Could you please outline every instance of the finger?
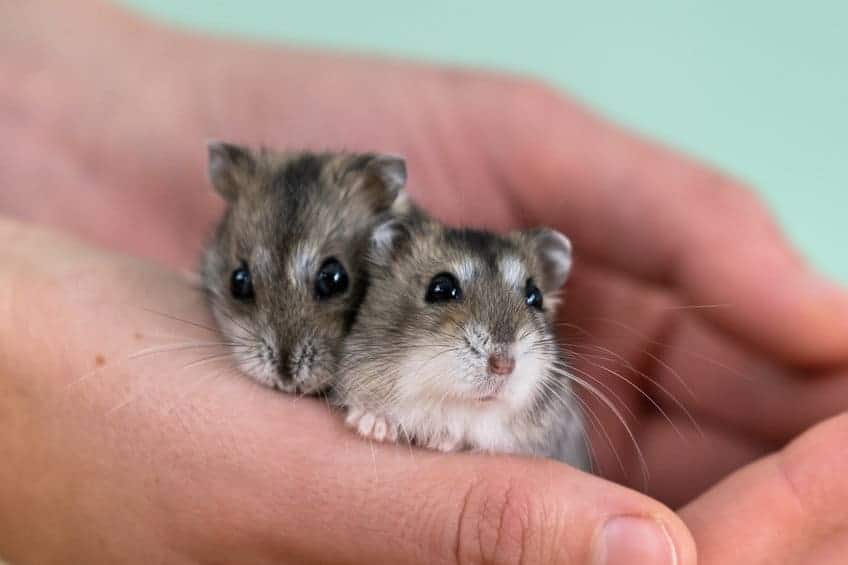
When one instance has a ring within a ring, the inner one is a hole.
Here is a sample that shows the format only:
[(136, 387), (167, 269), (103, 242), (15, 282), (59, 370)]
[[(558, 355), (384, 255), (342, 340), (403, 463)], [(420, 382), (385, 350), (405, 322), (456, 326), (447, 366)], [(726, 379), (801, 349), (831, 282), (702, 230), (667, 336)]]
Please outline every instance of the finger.
[[(566, 336), (563, 340), (564, 353), (578, 375), (604, 381), (603, 391), (611, 388), (638, 413), (661, 415), (654, 401), (665, 410), (688, 411), (701, 424), (709, 423), (775, 449), (816, 423), (843, 411), (848, 393), (848, 367), (814, 372), (789, 368), (764, 355), (752, 352), (695, 314), (702, 309), (679, 304), (669, 292), (646, 286), (620, 274), (582, 266), (570, 281), (560, 326)], [(600, 418), (610, 420), (613, 415), (601, 409)], [(616, 445), (626, 444), (627, 437), (617, 437)], [(813, 380), (801, 378), (813, 374), (819, 377)], [(612, 427), (611, 433), (614, 438), (619, 428)], [(732, 304), (721, 308), (732, 309)]]
[[(25, 227), (0, 224), (0, 234), (16, 237), (16, 250), (5, 253), (0, 274), (0, 288), (14, 288), (15, 300), (3, 302), (10, 311), (0, 328), (3, 360), (16, 367), (41, 351), (36, 379), (13, 380), (32, 407), (17, 414), (24, 422), (15, 430), (38, 429), (33, 443), (17, 441), (2, 445), (11, 465), (0, 466), (0, 500), (24, 504), (25, 511), (13, 517), (0, 514), (0, 530), (33, 540), (49, 536), (48, 523), (37, 518), (58, 500), (65, 516), (84, 516), (67, 527), (85, 537), (88, 527), (104, 531), (111, 517), (120, 527), (114, 535), (86, 545), (84, 556), (100, 547), (117, 560), (126, 556), (126, 538), (147, 541), (150, 555), (158, 555), (152, 545), (164, 542), (171, 562), (217, 561), (224, 555), (239, 555), (244, 561), (318, 563), (596, 563), (695, 564), (695, 551), (686, 528), (670, 510), (650, 498), (551, 461), (464, 454), (447, 455), (395, 446), (371, 445), (345, 429), (340, 417), (318, 401), (281, 395), (262, 388), (224, 366), (220, 378), (208, 382), (209, 370), (190, 365), (191, 355), (150, 355), (135, 363), (127, 355), (138, 349), (140, 336), (171, 335), (180, 343), (204, 339), (208, 317), (197, 294), (172, 277), (130, 261), (103, 255)], [(148, 300), (195, 322), (184, 326), (131, 305)], [(24, 348), (13, 347), (11, 340), (22, 312), (31, 313)], [(59, 361), (48, 354), (51, 334), (66, 336)], [(37, 480), (18, 489), (20, 469), (36, 470)], [(37, 485), (57, 485), (39, 498)], [(74, 487), (74, 496), (62, 498), (68, 484)]]
[(702, 314), (739, 338), (782, 359), (799, 364), (826, 364), (848, 359), (848, 294), (820, 277), (799, 259), (797, 252), (785, 241), (768, 211), (751, 191), (737, 182), (666, 149), (619, 130), (546, 90), (535, 86), (515, 97), (525, 103), (519, 124), (494, 142), (501, 170), (513, 192), (514, 205), (524, 207), (526, 218), (561, 228), (574, 238), (576, 254), (648, 280), (672, 286), (691, 304), (733, 304), (733, 309), (704, 310)]
[(653, 417), (644, 424), (641, 439), (643, 451), (650, 473), (646, 487), (633, 482), (641, 491), (673, 508), (679, 508), (688, 503), (734, 471), (771, 452), (772, 448), (760, 442), (756, 442), (709, 422), (702, 422), (698, 431), (694, 430), (688, 421), (682, 418), (676, 418), (676, 427), (684, 433), (678, 433), (663, 418)]
[(335, 422), (328, 426), (324, 411), (281, 411), (278, 401), (272, 409), (288, 430), (310, 430), (310, 441), (291, 438), (291, 434), (268, 426), (265, 460), (278, 460), (285, 480), (274, 476), (272, 484), (266, 483), (264, 503), (281, 510), (275, 528), (281, 555), (299, 556), (303, 562), (376, 563), (586, 563), (695, 564), (695, 551), (675, 515), (654, 500), (551, 461), (461, 454), (445, 455), (398, 446), (370, 445)]
[(742, 469), (685, 507), (680, 513), (692, 530), (698, 542), (700, 563), (710, 565), (730, 563), (799, 565), (808, 563), (835, 564), (844, 562), (845, 538), (842, 534), (848, 514), (848, 483), (844, 480), (848, 467), (848, 453), (842, 448), (848, 440), (848, 416), (842, 415), (829, 420), (806, 433), (782, 451)]
[[(679, 316), (674, 334), (658, 347), (665, 363), (656, 367), (655, 373), (673, 395), (686, 399), (695, 415), (758, 442), (766, 442), (775, 447), (781, 445), (818, 422), (841, 413), (848, 403), (848, 367), (815, 373), (787, 368), (764, 356), (756, 355), (744, 349), (711, 326), (689, 314)], [(682, 386), (679, 375), (686, 376), (686, 388)], [(800, 378), (812, 374), (818, 377), (813, 380)]]

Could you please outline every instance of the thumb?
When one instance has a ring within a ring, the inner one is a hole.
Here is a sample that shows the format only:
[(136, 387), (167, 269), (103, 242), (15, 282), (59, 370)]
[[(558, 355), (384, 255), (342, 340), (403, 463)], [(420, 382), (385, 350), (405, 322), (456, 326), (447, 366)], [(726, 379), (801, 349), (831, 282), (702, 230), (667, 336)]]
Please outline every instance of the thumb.
[[(586, 564), (695, 565), (696, 554), (692, 538), (680, 519), (657, 501), (554, 461), (470, 454), (440, 454), (396, 446), (370, 444), (339, 427), (317, 453), (313, 443), (308, 452), (297, 454), (286, 448), (289, 460), (302, 462), (290, 470), (283, 490), (275, 493), (299, 509), (296, 521), (300, 536), (286, 540), (287, 551), (303, 556), (305, 562), (364, 563), (421, 563)], [(288, 537), (282, 524), (278, 524), (278, 533)]]
[[(0, 308), (0, 373), (9, 378), (0, 380), (0, 406), (16, 433), (1, 435), (0, 450), (11, 465), (0, 465), (0, 504), (23, 511), (0, 517), (4, 553), (17, 541), (22, 554), (83, 556), (73, 562), (145, 556), (154, 562), (463, 564), (467, 563), (695, 565), (695, 551), (690, 534), (674, 513), (650, 498), (552, 461), (467, 454), (443, 455), (402, 446), (369, 444), (344, 428), (341, 418), (318, 401), (271, 393), (227, 368), (211, 371), (203, 364), (230, 352), (208, 349), (209, 314), (204, 312), (200, 295), (177, 277), (124, 258), (109, 256), (28, 227), (0, 220), (0, 239), (16, 243), (0, 250)], [(136, 357), (142, 336), (168, 336), (168, 353)], [(137, 305), (150, 305), (175, 317), (152, 316)], [(192, 347), (203, 347), (200, 359)]]

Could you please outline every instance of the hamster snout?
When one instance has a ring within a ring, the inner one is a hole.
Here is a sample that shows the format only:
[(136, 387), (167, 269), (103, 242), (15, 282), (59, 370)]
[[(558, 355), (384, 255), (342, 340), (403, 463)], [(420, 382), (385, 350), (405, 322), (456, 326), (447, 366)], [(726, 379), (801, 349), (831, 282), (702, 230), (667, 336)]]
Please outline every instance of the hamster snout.
[(330, 343), (336, 341), (309, 336), (291, 348), (292, 352), (287, 363), (288, 372), (291, 376), (290, 380), (295, 383), (305, 392), (313, 392), (307, 388), (322, 390), (330, 385), (336, 368), (336, 352), (331, 350)]
[(260, 313), (248, 318), (235, 311), (228, 311), (225, 304), (214, 308), (219, 327), (232, 352), (234, 359), (241, 370), (262, 384), (286, 392), (314, 393), (325, 389), (330, 385), (337, 367), (339, 335), (328, 335), (322, 336), (291, 331), (290, 324), (285, 320), (274, 321), (272, 317)]
[[(463, 305), (457, 305), (457, 309), (468, 309), (467, 316), (445, 310), (446, 324), (417, 345), (428, 358), (413, 367), (406, 363), (406, 367), (421, 379), (421, 384), (404, 384), (404, 391), (424, 399), (476, 403), (493, 401), (517, 407), (527, 403), (546, 377), (546, 368), (556, 361), (555, 352), (546, 347), (547, 335), (543, 322), (520, 310), (525, 306), (519, 295), (506, 289), (498, 301), (483, 308), (475, 308), (472, 299), (466, 294)], [(504, 320), (500, 315), (504, 309), (511, 310), (511, 320)], [(433, 361), (428, 359), (438, 355)]]

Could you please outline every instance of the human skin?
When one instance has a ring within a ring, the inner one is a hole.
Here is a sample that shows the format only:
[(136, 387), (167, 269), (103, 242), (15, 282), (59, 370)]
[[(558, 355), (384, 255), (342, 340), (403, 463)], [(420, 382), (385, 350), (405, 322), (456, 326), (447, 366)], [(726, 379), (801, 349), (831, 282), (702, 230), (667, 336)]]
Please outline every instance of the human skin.
[[(603, 521), (619, 514), (657, 517), (671, 533), (682, 564), (695, 562), (689, 534), (697, 541), (701, 563), (836, 563), (845, 515), (845, 420), (837, 415), (847, 400), (848, 306), (843, 292), (812, 272), (786, 243), (758, 199), (736, 182), (608, 125), (560, 95), (532, 81), (388, 61), (301, 52), (184, 35), (94, 2), (32, 3), (0, 5), (0, 212), (77, 234), (89, 241), (180, 268), (191, 268), (204, 236), (222, 207), (205, 183), (203, 139), (221, 137), (276, 146), (374, 148), (407, 156), (413, 195), (444, 220), (502, 228), (543, 223), (563, 230), (574, 239), (578, 265), (565, 302), (563, 337), (577, 368), (604, 380), (639, 417), (629, 422), (651, 474), (646, 482), (624, 429), (602, 404), (588, 396), (622, 459), (622, 471), (599, 433), (592, 436), (603, 475), (647, 492), (678, 511), (688, 529), (658, 501), (552, 463), (465, 455), (449, 457), (369, 445), (346, 434), (320, 404), (280, 397), (206, 365), (190, 365), (215, 350), (154, 353), (136, 363), (133, 354), (151, 347), (146, 336), (171, 336), (159, 345), (209, 338), (203, 331), (139, 309), (138, 305), (208, 324), (197, 294), (168, 271), (97, 252), (22, 224), (5, 222), (2, 279), (3, 309), (0, 410), (11, 433), (0, 438), (7, 464), (0, 491), (0, 520), (0, 552), (25, 562), (140, 558), (194, 561), (231, 558), (315, 562), (342, 554), (351, 562), (453, 562), (455, 544), (508, 561), (523, 550), (527, 562), (587, 561)], [(672, 425), (616, 372), (648, 390), (670, 417)], [(692, 433), (690, 420), (652, 380), (686, 405), (704, 434)], [(421, 531), (416, 530), (423, 501), (434, 508)], [(345, 519), (344, 508), (355, 509), (358, 520)], [(24, 481), (38, 470), (42, 481)]]
[(0, 222), (0, 237), (15, 244), (2, 249), (1, 286), (0, 360), (4, 466), (0, 467), (0, 551), (17, 563), (511, 563), (588, 563), (603, 523), (614, 516), (646, 517), (663, 523), (677, 546), (681, 563), (694, 563), (694, 551), (683, 523), (656, 500), (556, 463), (464, 454), (449, 456), (394, 446), (371, 445), (350, 433), (324, 403), (273, 393), (238, 375), (219, 348), (202, 346), (218, 342), (200, 291), (183, 277), (125, 257), (111, 256), (26, 225)]

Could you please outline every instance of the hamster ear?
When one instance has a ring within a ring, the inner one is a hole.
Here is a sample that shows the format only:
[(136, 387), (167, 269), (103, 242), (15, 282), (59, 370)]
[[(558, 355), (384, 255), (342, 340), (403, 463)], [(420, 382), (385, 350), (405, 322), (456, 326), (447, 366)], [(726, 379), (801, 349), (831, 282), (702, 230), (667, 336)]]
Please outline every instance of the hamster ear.
[(210, 141), (208, 145), (208, 175), (215, 190), (229, 202), (234, 201), (245, 185), (255, 176), (257, 167), (256, 157), (250, 149), (243, 146), (217, 141)]
[(541, 266), (542, 272), (544, 289), (550, 291), (559, 289), (566, 281), (570, 273), (572, 264), (572, 246), (569, 239), (558, 231), (547, 228), (538, 228), (524, 232), (531, 243)]
[(377, 265), (388, 267), (390, 265), (399, 249), (408, 241), (410, 234), (407, 228), (402, 221), (395, 217), (387, 217), (375, 226), (370, 239), (368, 256), (371, 262)]
[(388, 210), (406, 184), (407, 176), (405, 160), (401, 157), (390, 155), (366, 154), (354, 159), (348, 168), (345, 176), (352, 179), (351, 189), (352, 193), (359, 197), (365, 198), (371, 208), (376, 212), (382, 212)]

